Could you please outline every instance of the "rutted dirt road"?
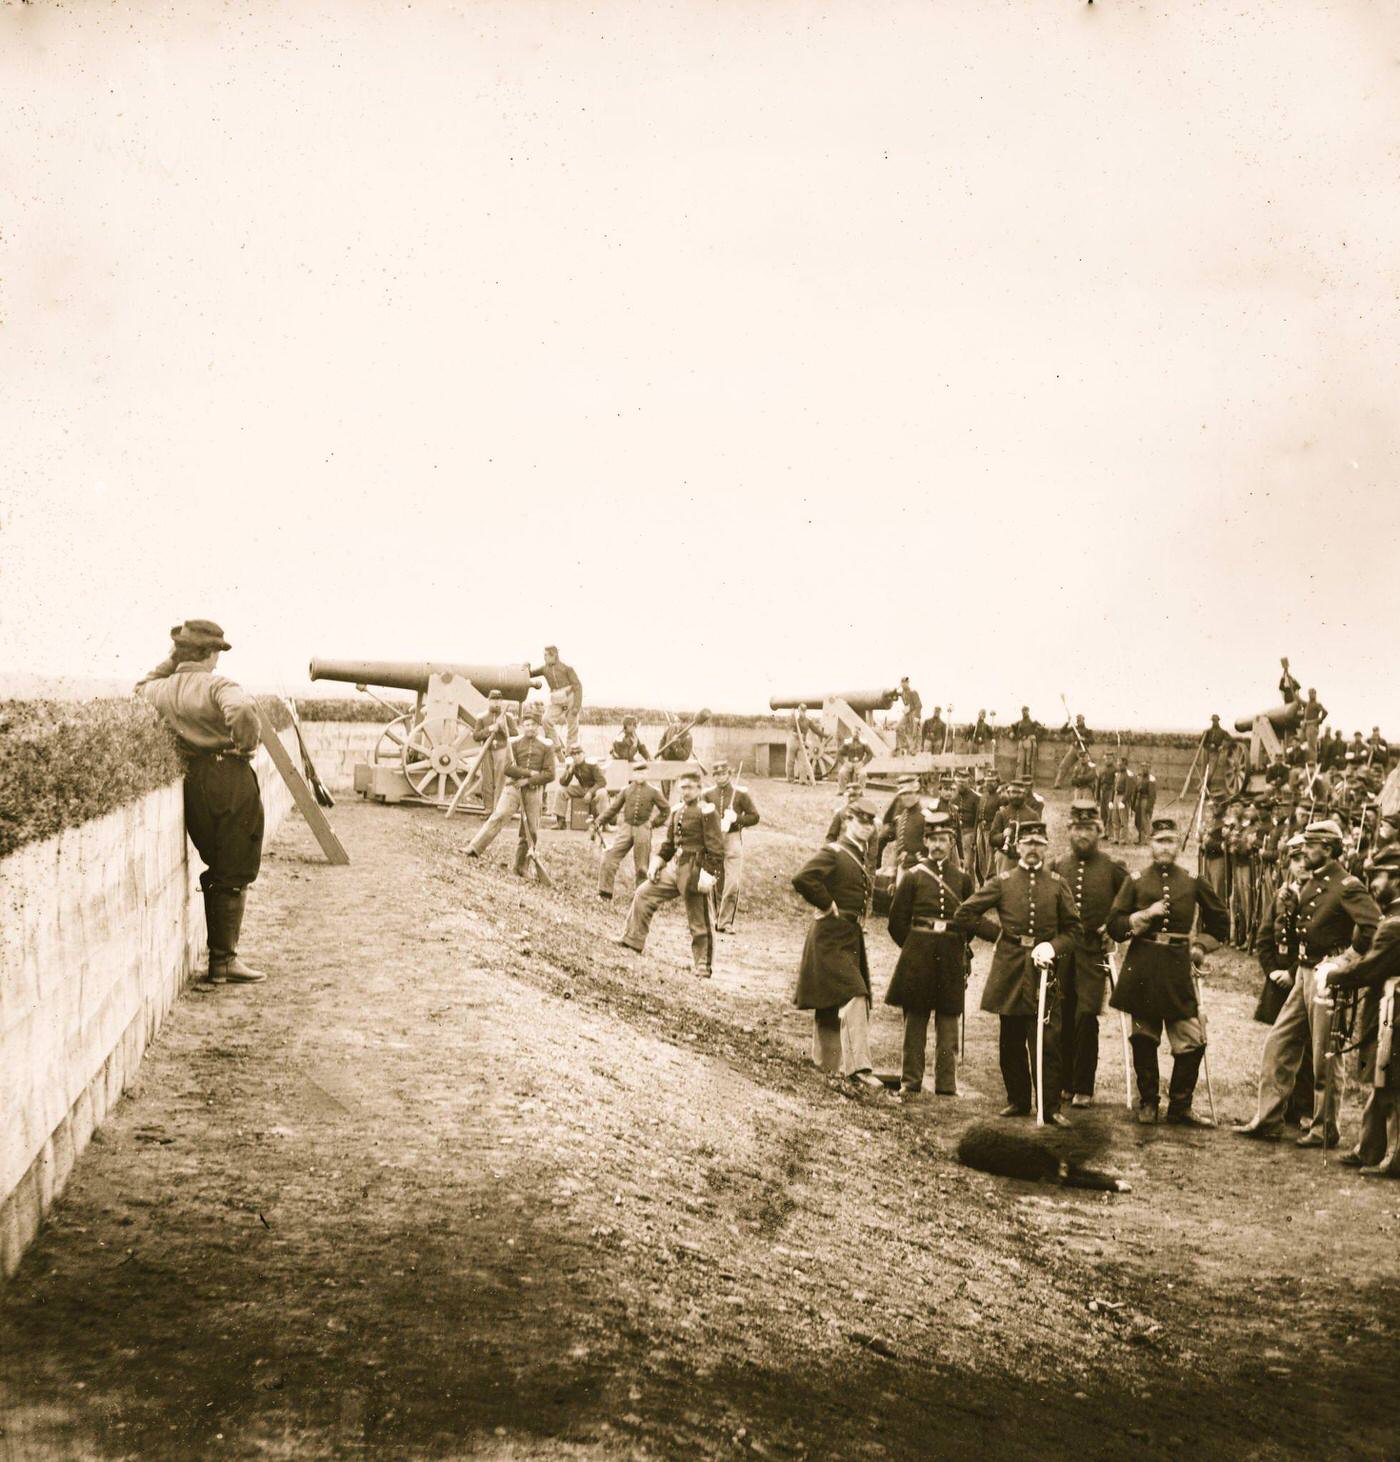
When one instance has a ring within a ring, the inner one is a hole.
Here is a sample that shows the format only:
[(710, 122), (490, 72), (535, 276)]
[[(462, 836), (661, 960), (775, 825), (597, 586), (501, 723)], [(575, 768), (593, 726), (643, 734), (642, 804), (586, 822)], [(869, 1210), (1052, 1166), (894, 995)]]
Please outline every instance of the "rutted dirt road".
[[(1400, 1184), (1359, 1181), (1316, 1154), (1130, 1124), (1123, 1109), (1116, 1027), (1105, 1021), (1100, 1106), (1079, 1116), (1135, 1190), (1117, 1198), (998, 1181), (960, 1168), (950, 1156), (961, 1125), (1001, 1105), (992, 1018), (969, 1016), (965, 1098), (901, 1104), (822, 1081), (806, 1063), (810, 1021), (786, 1003), (805, 918), (785, 880), (826, 823), (830, 794), (758, 783), (765, 824), (750, 837), (750, 894), (711, 983), (688, 976), (683, 918), (663, 910), (645, 959), (612, 945), (624, 912), (592, 894), (595, 853), (579, 833), (545, 839), (555, 895), (509, 876), (504, 838), (484, 867), (457, 857), (475, 825), (426, 811), (341, 804), (331, 815), (355, 862), (330, 870), (297, 819), (278, 836), (253, 900), (244, 954), (275, 973), (264, 986), (182, 999), (0, 1305), (0, 1458), (758, 1456), (802, 1457), (1393, 1456), (1400, 1423), (1397, 1389)], [(1249, 1022), (1257, 980), (1238, 957), (1220, 957), (1211, 989), (1213, 1075), (1222, 1116), (1246, 1113), (1263, 1030)], [(897, 1061), (896, 1013), (877, 1005), (876, 1055)], [(879, 993), (893, 964), (894, 949), (878, 920), (870, 932)]]

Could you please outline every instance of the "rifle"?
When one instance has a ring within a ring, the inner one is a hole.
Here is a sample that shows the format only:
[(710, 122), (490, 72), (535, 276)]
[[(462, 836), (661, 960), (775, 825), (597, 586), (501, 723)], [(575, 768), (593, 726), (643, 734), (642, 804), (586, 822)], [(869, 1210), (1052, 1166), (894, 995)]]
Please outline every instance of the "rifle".
[(1351, 1041), (1361, 992), (1357, 990), (1343, 991), (1340, 1002), (1334, 998), (1330, 986), (1324, 986), (1314, 997), (1315, 1006), (1327, 1012), (1330, 1021), (1325, 1059), (1324, 1087), (1320, 1118), (1323, 1128), (1321, 1149), (1326, 1163), (1329, 1125), (1340, 1125), (1338, 1121), (1345, 1084), (1344, 1055), (1352, 1048)]
[[(527, 861), (535, 873), (536, 879), (547, 887), (552, 888), (553, 883), (538, 856), (536, 836), (528, 818), (525, 798), (527, 790), (523, 786), (519, 789), (521, 829), (527, 843)], [(513, 745), (508, 738), (506, 743), (510, 766), (519, 768)], [(543, 792), (541, 792), (541, 801), (543, 804)]]
[(1089, 752), (1070, 710), (1065, 694), (1061, 692), (1060, 697), (1065, 710), (1070, 729), (1079, 747), (1080, 752), (1089, 759)]
[(1198, 1015), (1203, 1038), (1202, 1061), (1212, 1122), (1216, 1122), (1216, 1114), (1208, 1055), (1208, 1037), (1205, 1012), (1201, 997), (1201, 989), (1199, 977), (1193, 963), (1192, 970), (1192, 979), (1197, 1001)]

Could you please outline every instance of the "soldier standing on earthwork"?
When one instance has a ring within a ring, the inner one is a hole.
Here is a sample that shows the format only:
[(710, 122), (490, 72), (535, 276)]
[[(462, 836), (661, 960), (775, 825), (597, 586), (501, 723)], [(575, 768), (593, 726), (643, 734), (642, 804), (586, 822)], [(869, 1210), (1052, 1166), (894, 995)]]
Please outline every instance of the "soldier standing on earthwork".
[[(561, 752), (578, 742), (578, 729), (582, 698), (581, 682), (575, 670), (561, 661), (557, 646), (545, 646), (543, 666), (530, 668), (531, 677), (543, 675), (549, 690), (549, 698), (544, 713), (544, 732)], [(559, 722), (564, 724), (564, 737), (560, 738)]]
[(246, 905), (246, 890), (259, 874), (265, 814), (251, 758), (260, 741), (260, 718), (255, 699), (234, 682), (214, 673), (221, 652), (231, 648), (218, 624), (197, 618), (172, 628), (172, 653), (136, 684), (135, 692), (154, 707), (175, 739), (184, 768), (184, 806), (186, 830), (206, 868), (200, 876), (208, 932), (209, 962), (201, 984), (254, 983), (266, 975), (243, 964), (236, 953)]

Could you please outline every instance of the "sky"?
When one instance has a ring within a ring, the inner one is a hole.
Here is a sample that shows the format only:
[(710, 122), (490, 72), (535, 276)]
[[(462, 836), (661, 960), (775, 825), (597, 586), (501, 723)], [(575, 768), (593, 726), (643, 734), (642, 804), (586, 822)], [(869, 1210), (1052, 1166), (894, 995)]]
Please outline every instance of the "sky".
[(556, 642), (594, 703), (763, 710), (769, 697), (914, 682), (928, 704), (1062, 721), (1061, 694), (1097, 726), (1188, 727), (1273, 705), (1282, 653), (1345, 729), (1400, 728), (1395, 629), (1400, 622), (1400, 11), (1361, 0), (1297, 5), (1044, 0), (896, 3), (210, 3), (59, 7), (40, 0), (0, 14), (0, 671), (134, 678), (164, 653), (169, 626), (187, 616), (217, 619), (234, 645), (221, 668), (249, 685), (301, 691), (313, 656), (520, 662)]

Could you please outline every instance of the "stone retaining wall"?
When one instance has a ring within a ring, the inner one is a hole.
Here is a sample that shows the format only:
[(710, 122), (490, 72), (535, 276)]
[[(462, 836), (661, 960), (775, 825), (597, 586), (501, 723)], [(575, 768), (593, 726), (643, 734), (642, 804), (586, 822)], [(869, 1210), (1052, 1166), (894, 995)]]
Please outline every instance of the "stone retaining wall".
[[(54, 838), (25, 846), (0, 861), (0, 1273), (10, 1276), (91, 1136), (136, 1071), (146, 1048), (201, 955), (205, 933), (197, 863), (185, 838), (181, 785), (175, 784)], [(265, 803), (267, 838), (271, 837), (293, 803), (264, 748), (254, 760)], [(294, 749), (293, 732), (286, 730), (282, 742)]]

